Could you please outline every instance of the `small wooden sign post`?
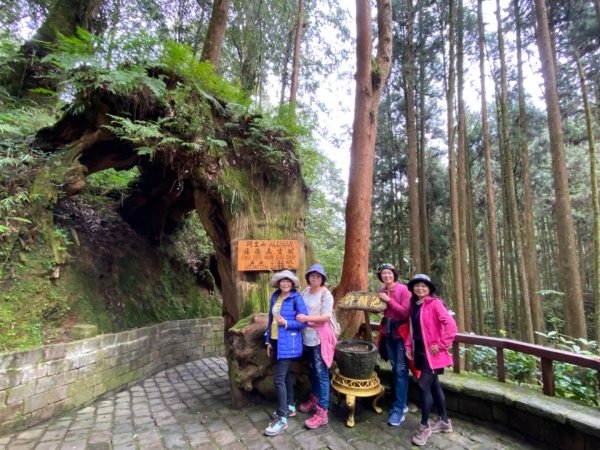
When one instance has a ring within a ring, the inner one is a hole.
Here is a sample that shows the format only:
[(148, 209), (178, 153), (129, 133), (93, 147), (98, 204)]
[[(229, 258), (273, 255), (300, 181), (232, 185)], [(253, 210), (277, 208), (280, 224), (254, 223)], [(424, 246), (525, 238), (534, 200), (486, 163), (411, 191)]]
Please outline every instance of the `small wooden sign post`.
[(369, 342), (372, 342), (372, 334), (371, 330), (369, 312), (380, 313), (386, 310), (387, 304), (380, 300), (376, 292), (353, 291), (345, 295), (341, 300), (338, 306), (341, 310), (361, 310), (364, 312), (366, 337)]
[(265, 271), (285, 269), (297, 269), (299, 266), (299, 242), (296, 240), (239, 240), (238, 244), (237, 261), (238, 271)]

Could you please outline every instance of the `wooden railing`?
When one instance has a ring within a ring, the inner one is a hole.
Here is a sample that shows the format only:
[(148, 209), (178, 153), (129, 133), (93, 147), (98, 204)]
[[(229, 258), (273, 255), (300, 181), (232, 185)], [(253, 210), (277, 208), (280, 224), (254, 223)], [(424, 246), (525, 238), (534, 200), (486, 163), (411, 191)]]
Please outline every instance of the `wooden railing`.
[[(460, 344), (491, 347), (496, 349), (497, 373), (498, 381), (505, 382), (504, 350), (510, 350), (539, 357), (541, 361), (542, 380), (543, 394), (550, 396), (555, 396), (555, 384), (553, 366), (553, 362), (557, 361), (595, 370), (597, 375), (598, 385), (600, 391), (600, 359), (548, 347), (507, 339), (462, 333), (457, 333), (452, 348), (454, 364), (453, 369), (455, 373), (460, 373), (460, 354), (459, 350)], [(379, 331), (379, 323), (371, 322), (371, 330)]]
[(497, 370), (497, 379), (501, 382), (505, 382), (504, 349), (511, 350), (525, 354), (531, 355), (541, 358), (541, 363), (543, 394), (550, 396), (555, 396), (555, 384), (553, 366), (553, 362), (557, 361), (595, 370), (596, 370), (599, 389), (600, 387), (600, 359), (561, 350), (523, 342), (506, 339), (470, 334), (458, 333), (453, 343), (453, 356), (454, 364), (453, 369), (455, 373), (460, 373), (460, 357), (459, 348), (460, 344), (487, 346), (492, 347), (496, 349)]

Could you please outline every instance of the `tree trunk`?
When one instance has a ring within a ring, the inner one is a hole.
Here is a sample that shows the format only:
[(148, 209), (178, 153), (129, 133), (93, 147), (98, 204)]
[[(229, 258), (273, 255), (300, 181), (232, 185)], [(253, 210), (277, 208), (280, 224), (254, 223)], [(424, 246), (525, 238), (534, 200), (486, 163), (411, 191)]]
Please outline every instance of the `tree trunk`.
[(470, 257), (469, 262), (469, 275), (471, 295), (471, 316), (472, 330), (477, 334), (484, 334), (484, 327), (481, 284), (479, 269), (477, 239), (473, 213), (474, 209), (471, 171), (467, 169), (467, 235)]
[(449, 0), (448, 6), (449, 10), (449, 32), (448, 39), (449, 53), (448, 80), (446, 94), (447, 117), (448, 161), (451, 209), (451, 246), (452, 268), (454, 285), (455, 299), (454, 304), (456, 316), (456, 320), (459, 331), (465, 331), (465, 312), (463, 292), (461, 259), (459, 215), (458, 193), (456, 169), (456, 159), (454, 149), (454, 99), (455, 77), (454, 69), (455, 59), (455, 35), (454, 31), (455, 23), (455, 11), (454, 0)]
[(466, 120), (464, 98), (464, 18), (463, 0), (458, 0), (457, 23), (457, 96), (458, 116), (457, 177), (460, 182), (457, 182), (458, 192), (457, 190), (458, 202), (460, 253), (461, 265), (461, 274), (460, 281), (462, 285), (465, 325), (465, 331), (469, 332), (472, 331), (471, 317), (470, 310), (472, 293), (470, 292), (469, 279), (469, 263), (467, 229), (467, 181), (468, 177), (467, 172), (468, 168), (466, 152)]
[(593, 237), (594, 250), (593, 265), (592, 290), (594, 295), (595, 303), (594, 321), (595, 325), (595, 333), (594, 340), (600, 343), (600, 208), (598, 190), (598, 183), (595, 142), (592, 115), (589, 99), (588, 90), (584, 71), (577, 51), (575, 51), (574, 56), (577, 65), (582, 94), (586, 123), (590, 163), (590, 183), (592, 195), (592, 208), (594, 220)]
[[(421, 253), (421, 264), (423, 272), (427, 274), (431, 274), (431, 268), (429, 244), (428, 209), (427, 208), (427, 189), (426, 166), (426, 145), (427, 141), (426, 126), (426, 105), (425, 66), (423, 51), (421, 51), (419, 56), (420, 60), (419, 67), (419, 141), (418, 156), (419, 198), (419, 218), (421, 243), (420, 247)], [(418, 42), (423, 43), (423, 39), (421, 37)]]
[(304, 23), (304, 0), (298, 0), (298, 14), (295, 32), (292, 72), (290, 90), (290, 106), (294, 115), (295, 115), (295, 108), (298, 86), (298, 79), (300, 67), (300, 51), (302, 34)]
[[(377, 0), (378, 43), (377, 54), (373, 66), (370, 2), (366, 0), (356, 0), (357, 47), (357, 60), (355, 105), (347, 202), (346, 207), (346, 224), (345, 251), (341, 279), (335, 293), (336, 302), (349, 291), (368, 290), (368, 275), (371, 203), (374, 151), (377, 129), (378, 111), (382, 88), (388, 77), (391, 65), (392, 47), (392, 7), (391, 0)], [(347, 314), (343, 319), (344, 335), (348, 336), (356, 334), (363, 314)]]
[(500, 105), (501, 120), (500, 120), (502, 139), (501, 151), (504, 170), (504, 176), (507, 204), (507, 212), (511, 233), (514, 239), (514, 246), (517, 269), (517, 275), (519, 286), (521, 301), (524, 306), (522, 310), (524, 314), (522, 323), (524, 332), (522, 339), (528, 342), (534, 342), (534, 337), (529, 292), (529, 287), (525, 274), (525, 265), (521, 229), (518, 212), (513, 167), (513, 161), (509, 144), (508, 119), (508, 98), (506, 74), (506, 65), (504, 49), (504, 41), (500, 11), (500, 1), (496, 0), (496, 15), (498, 26), (498, 42), (500, 57), (501, 92)]
[(287, 35), (285, 48), (283, 58), (283, 64), (281, 76), (281, 84), (280, 99), (279, 103), (281, 107), (285, 104), (285, 93), (287, 86), (289, 74), (288, 67), (289, 62), (292, 57), (293, 43), (293, 34), (291, 30)]
[(552, 170), (555, 193), (555, 199), (554, 210), (558, 237), (558, 256), (559, 278), (564, 295), (565, 331), (570, 336), (587, 338), (587, 332), (583, 303), (583, 295), (579, 270), (579, 260), (576, 249), (575, 240), (575, 233), (569, 193), (568, 177), (564, 152), (563, 132), (559, 106), (556, 73), (551, 44), (545, 0), (535, 0), (535, 10), (537, 22), (536, 34), (540, 56), (548, 118), (548, 125), (552, 158)]
[(75, 34), (78, 27), (88, 30), (95, 30), (97, 24), (95, 22), (104, 0), (54, 0), (50, 6), (46, 18), (33, 37), (22, 46), (20, 50), (21, 59), (17, 62), (12, 64), (4, 79), (0, 79), (0, 84), (4, 86), (9, 93), (16, 97), (29, 96), (31, 90), (39, 87), (51, 90), (58, 90), (58, 80), (51, 80), (45, 77), (49, 70), (49, 66), (41, 63), (40, 60), (50, 52), (47, 45), (56, 43), (60, 35), (71, 36)]
[(230, 3), (230, 0), (214, 0), (212, 12), (209, 22), (207, 31), (201, 56), (201, 60), (210, 62), (216, 69), (220, 55), (228, 18), (228, 11)]
[(405, 108), (408, 166), (408, 185), (409, 207), (410, 237), (410, 257), (415, 273), (422, 273), (421, 256), (421, 243), (419, 217), (419, 191), (417, 183), (417, 146), (415, 104), (414, 30), (415, 10), (412, 0), (407, 0), (405, 4), (406, 10), (406, 17), (405, 60), (403, 64), (404, 74)]
[(489, 131), (485, 79), (485, 32), (483, 23), (482, 4), (483, 0), (478, 0), (478, 29), (479, 37), (478, 41), (479, 51), (479, 60), (481, 96), (481, 112), (484, 166), (486, 185), (487, 220), (488, 224), (487, 231), (488, 250), (490, 270), (492, 297), (494, 308), (494, 314), (496, 330), (496, 334), (500, 335), (505, 328), (503, 313), (503, 301), (500, 280), (501, 282), (498, 254), (496, 212), (493, 177), (491, 163), (491, 149)]
[[(542, 333), (546, 331), (543, 309), (539, 292), (540, 288), (539, 272), (538, 268), (534, 222), (532, 185), (529, 161), (528, 138), (528, 132), (523, 82), (521, 30), (521, 22), (519, 0), (514, 0), (514, 9), (516, 28), (517, 72), (518, 81), (519, 125), (520, 135), (518, 141), (521, 156), (523, 196), (524, 244), (525, 273), (529, 291), (529, 302), (534, 330)], [(534, 336), (536, 343), (540, 344), (544, 342), (544, 337), (536, 333)]]

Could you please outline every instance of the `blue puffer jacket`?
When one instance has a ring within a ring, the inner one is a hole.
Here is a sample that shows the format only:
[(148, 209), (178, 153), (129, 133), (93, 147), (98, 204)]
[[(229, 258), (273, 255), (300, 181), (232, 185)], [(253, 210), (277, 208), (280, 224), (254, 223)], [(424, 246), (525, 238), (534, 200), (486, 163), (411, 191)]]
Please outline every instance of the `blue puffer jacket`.
[[(283, 326), (278, 326), (277, 355), (277, 359), (282, 359), (295, 358), (301, 356), (303, 347), (301, 330), (307, 326), (305, 323), (301, 323), (295, 320), (296, 314), (300, 313), (309, 315), (303, 299), (300, 293), (294, 289), (282, 303), (280, 314), (287, 322), (287, 328)], [(267, 344), (271, 342), (271, 327), (273, 319), (272, 309), (280, 294), (280, 290), (276, 290), (273, 294), (270, 301), (268, 327), (265, 335)]]

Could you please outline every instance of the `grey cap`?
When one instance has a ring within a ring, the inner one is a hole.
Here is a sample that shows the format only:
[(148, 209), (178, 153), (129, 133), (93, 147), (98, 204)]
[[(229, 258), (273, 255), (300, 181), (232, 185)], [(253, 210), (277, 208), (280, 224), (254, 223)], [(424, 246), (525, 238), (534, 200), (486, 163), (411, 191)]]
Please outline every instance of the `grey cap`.
[(428, 276), (424, 274), (416, 274), (407, 284), (409, 291), (414, 293), (413, 288), (416, 283), (421, 282), (425, 283), (430, 289), (430, 294), (433, 294), (436, 290), (436, 288), (434, 284), (433, 284)]
[(289, 279), (297, 290), (300, 286), (299, 280), (294, 273), (289, 270), (284, 270), (274, 274), (270, 281), (270, 286), (274, 288), (279, 288), (279, 282), (283, 279)]

